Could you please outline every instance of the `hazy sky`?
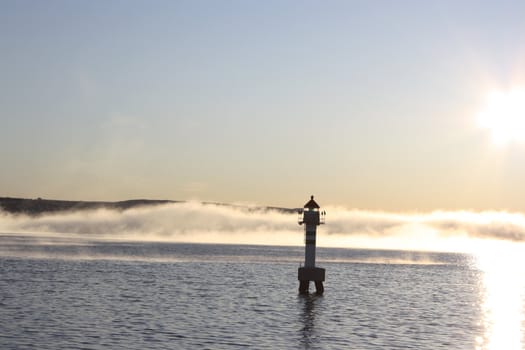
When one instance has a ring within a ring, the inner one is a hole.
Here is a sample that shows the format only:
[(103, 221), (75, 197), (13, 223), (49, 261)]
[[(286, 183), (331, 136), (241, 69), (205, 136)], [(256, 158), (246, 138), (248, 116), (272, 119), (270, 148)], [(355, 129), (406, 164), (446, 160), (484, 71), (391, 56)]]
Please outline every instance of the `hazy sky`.
[(495, 144), (489, 130), (480, 128), (476, 119), (492, 91), (507, 91), (525, 86), (525, 2), (521, 1), (194, 1), (0, 1), (0, 196), (98, 200), (117, 200), (133, 198), (194, 199), (227, 202), (245, 202), (292, 207), (302, 206), (312, 192), (321, 204), (376, 210), (413, 211), (472, 209), (503, 209), (525, 212), (525, 144), (518, 141)]

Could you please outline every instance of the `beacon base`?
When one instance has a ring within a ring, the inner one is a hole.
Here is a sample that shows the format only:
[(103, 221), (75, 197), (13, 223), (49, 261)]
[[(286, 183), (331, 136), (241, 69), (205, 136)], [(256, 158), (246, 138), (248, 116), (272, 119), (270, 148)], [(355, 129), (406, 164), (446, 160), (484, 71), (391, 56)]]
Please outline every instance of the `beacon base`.
[(325, 281), (325, 270), (324, 268), (312, 267), (314, 268), (308, 267), (300, 267), (298, 270), (298, 280), (303, 281), (303, 280), (310, 281)]
[(316, 288), (316, 294), (323, 294), (324, 290), (323, 283), (322, 283), (325, 279), (325, 268), (309, 267), (300, 267), (298, 270), (298, 280), (300, 281), (299, 292), (302, 294), (307, 294), (309, 287), (309, 282), (314, 280)]

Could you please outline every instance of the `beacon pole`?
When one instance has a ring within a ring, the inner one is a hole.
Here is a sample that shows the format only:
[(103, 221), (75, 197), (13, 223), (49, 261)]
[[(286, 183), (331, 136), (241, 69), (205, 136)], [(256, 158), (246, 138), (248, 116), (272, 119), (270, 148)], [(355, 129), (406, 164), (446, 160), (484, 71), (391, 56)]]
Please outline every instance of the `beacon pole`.
[(314, 196), (312, 195), (310, 200), (304, 205), (304, 209), (299, 212), (299, 218), (298, 222), (300, 225), (305, 224), (305, 261), (304, 266), (298, 269), (298, 280), (300, 281), (299, 290), (300, 294), (306, 294), (308, 293), (310, 281), (314, 281), (315, 283), (317, 294), (323, 294), (324, 290), (323, 283), (325, 279), (325, 269), (321, 268), (315, 267), (316, 243), (316, 229), (320, 224), (324, 224), (325, 212), (321, 212), (319, 206), (314, 200)]

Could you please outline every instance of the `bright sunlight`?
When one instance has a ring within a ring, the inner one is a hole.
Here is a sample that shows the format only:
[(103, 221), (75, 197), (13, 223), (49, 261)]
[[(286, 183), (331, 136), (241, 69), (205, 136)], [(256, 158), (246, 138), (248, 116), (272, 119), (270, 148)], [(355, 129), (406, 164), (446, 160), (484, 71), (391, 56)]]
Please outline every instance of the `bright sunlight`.
[(481, 246), (476, 255), (478, 266), (483, 274), (483, 321), (485, 333), (476, 339), (477, 343), (476, 350), (518, 350), (522, 349), (521, 329), (522, 323), (525, 319), (523, 312), (523, 301), (525, 289), (525, 281), (522, 269), (525, 263), (525, 248), (523, 244), (499, 241), (493, 241)]
[(496, 145), (506, 145), (515, 142), (525, 142), (525, 89), (513, 89), (505, 92), (501, 91), (494, 92), (490, 95), (484, 108), (478, 115), (478, 122), (481, 127), (490, 131), (492, 139)]

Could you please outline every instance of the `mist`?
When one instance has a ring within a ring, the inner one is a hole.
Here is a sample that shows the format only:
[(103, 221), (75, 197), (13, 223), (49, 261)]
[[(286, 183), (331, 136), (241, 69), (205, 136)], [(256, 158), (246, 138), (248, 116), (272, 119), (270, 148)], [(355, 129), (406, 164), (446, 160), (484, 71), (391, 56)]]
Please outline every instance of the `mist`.
[[(71, 239), (94, 239), (171, 242), (251, 244), (303, 246), (303, 228), (297, 224), (297, 214), (254, 207), (205, 204), (197, 202), (186, 202), (154, 206), (139, 207), (122, 211), (110, 209), (103, 209), (56, 213), (38, 216), (15, 215), (0, 211), (0, 233), (7, 235), (27, 235), (37, 237), (61, 237)], [(476, 242), (496, 240), (525, 242), (525, 217), (520, 213), (497, 212), (439, 211), (428, 213), (393, 213), (377, 211), (368, 211), (329, 206), (322, 209), (327, 211), (326, 224), (318, 228), (318, 246), (335, 247), (442, 251), (468, 251)]]

